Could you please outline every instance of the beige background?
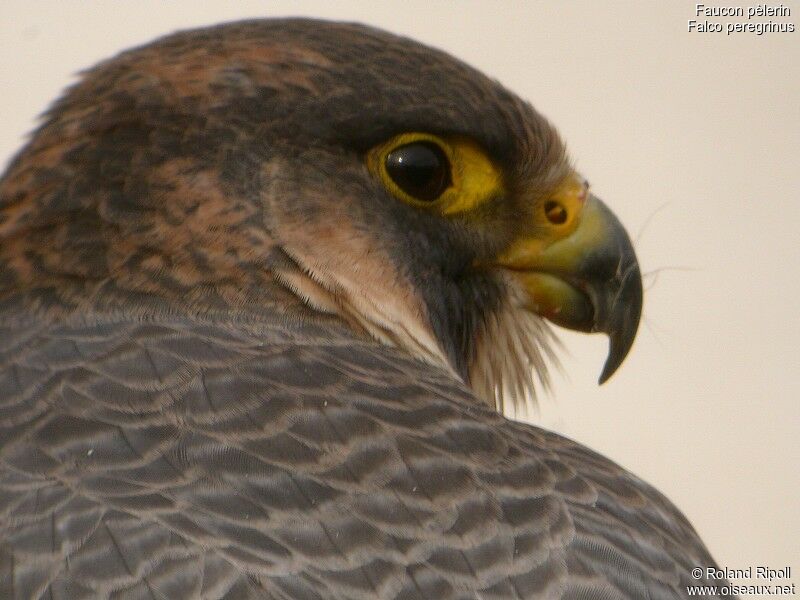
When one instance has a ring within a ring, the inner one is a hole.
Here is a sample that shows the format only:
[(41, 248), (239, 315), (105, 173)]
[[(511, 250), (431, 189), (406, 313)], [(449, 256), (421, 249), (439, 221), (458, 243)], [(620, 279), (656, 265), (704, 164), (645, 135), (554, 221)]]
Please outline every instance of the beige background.
[[(564, 377), (557, 377), (553, 398), (545, 399), (540, 421), (606, 454), (659, 487), (686, 512), (721, 565), (732, 568), (800, 566), (800, 401), (799, 368), (800, 179), (800, 33), (742, 34), (735, 35), (687, 33), (687, 20), (694, 17), (694, 2), (346, 2), (81, 2), (2, 1), (0, 14), (0, 163), (5, 163), (35, 123), (35, 117), (72, 79), (72, 74), (120, 50), (174, 30), (247, 17), (299, 14), (365, 22), (408, 35), (446, 50), (485, 71), (530, 101), (559, 126), (579, 167), (632, 232), (647, 281), (644, 322), (631, 356), (618, 374), (602, 388), (595, 385), (607, 347), (604, 339), (565, 333)], [(783, 2), (795, 13), (787, 19), (800, 28), (800, 2)]]

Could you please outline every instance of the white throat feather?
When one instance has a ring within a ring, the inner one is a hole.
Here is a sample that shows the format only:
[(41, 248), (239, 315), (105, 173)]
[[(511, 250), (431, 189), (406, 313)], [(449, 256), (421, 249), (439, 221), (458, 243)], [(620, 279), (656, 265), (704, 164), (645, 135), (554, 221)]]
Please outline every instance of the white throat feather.
[(550, 386), (548, 364), (560, 368), (560, 364), (554, 351), (560, 344), (551, 327), (543, 318), (524, 308), (523, 292), (511, 283), (509, 295), (500, 306), (486, 317), (476, 331), (473, 356), (468, 368), (470, 386), (478, 397), (508, 417), (528, 417), (538, 412), (538, 390), (548, 391)]

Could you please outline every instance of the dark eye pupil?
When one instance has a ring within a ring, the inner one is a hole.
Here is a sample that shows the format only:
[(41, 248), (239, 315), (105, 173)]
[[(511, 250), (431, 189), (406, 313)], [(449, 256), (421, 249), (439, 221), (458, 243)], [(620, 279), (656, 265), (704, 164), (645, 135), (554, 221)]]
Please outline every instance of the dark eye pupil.
[(425, 141), (412, 143), (399, 147), (388, 154), (386, 158), (386, 169), (389, 175), (402, 190), (418, 200), (429, 201), (434, 201), (451, 185), (450, 168), (446, 155), (438, 145)]

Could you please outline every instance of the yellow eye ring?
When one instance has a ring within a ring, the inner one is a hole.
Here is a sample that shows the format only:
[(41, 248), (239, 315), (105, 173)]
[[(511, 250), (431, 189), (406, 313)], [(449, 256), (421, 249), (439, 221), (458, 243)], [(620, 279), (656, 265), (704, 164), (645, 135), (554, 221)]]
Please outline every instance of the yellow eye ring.
[(410, 132), (395, 136), (369, 151), (366, 158), (368, 168), (396, 198), (418, 207), (436, 210), (444, 215), (465, 212), (503, 193), (503, 183), (501, 171), (475, 142), (462, 136), (451, 136), (443, 137), (421, 132)]

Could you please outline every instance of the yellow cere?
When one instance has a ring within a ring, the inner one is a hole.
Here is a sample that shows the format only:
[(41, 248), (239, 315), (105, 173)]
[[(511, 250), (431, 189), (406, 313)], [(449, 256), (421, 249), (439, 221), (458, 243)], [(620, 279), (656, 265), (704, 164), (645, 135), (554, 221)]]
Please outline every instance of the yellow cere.
[[(372, 149), (367, 156), (367, 165), (373, 175), (377, 176), (390, 192), (399, 199), (415, 206), (435, 210), (445, 215), (451, 215), (468, 212), (486, 202), (503, 194), (504, 186), (501, 169), (495, 165), (478, 144), (466, 136), (437, 136), (432, 134), (419, 132), (410, 132), (397, 135)], [(386, 161), (387, 156), (396, 149), (415, 142), (427, 142), (437, 145), (444, 153), (450, 164), (450, 177), (452, 184), (435, 200), (431, 202), (416, 199), (401, 189), (392, 179), (387, 172)]]
[[(571, 173), (551, 195), (543, 200), (535, 212), (530, 230), (533, 235), (522, 237), (514, 243), (499, 257), (499, 264), (511, 268), (530, 268), (542, 261), (547, 249), (560, 242), (569, 243), (579, 224), (587, 221), (586, 206), (588, 191), (584, 180), (575, 173)], [(559, 252), (564, 252), (564, 248), (559, 245)], [(584, 229), (593, 229), (584, 225)], [(566, 255), (573, 255), (567, 251)]]
[(580, 176), (573, 172), (565, 180), (553, 194), (543, 203), (544, 215), (549, 224), (559, 230), (561, 236), (567, 235), (575, 229), (583, 208), (587, 193), (587, 187), (584, 181)]

